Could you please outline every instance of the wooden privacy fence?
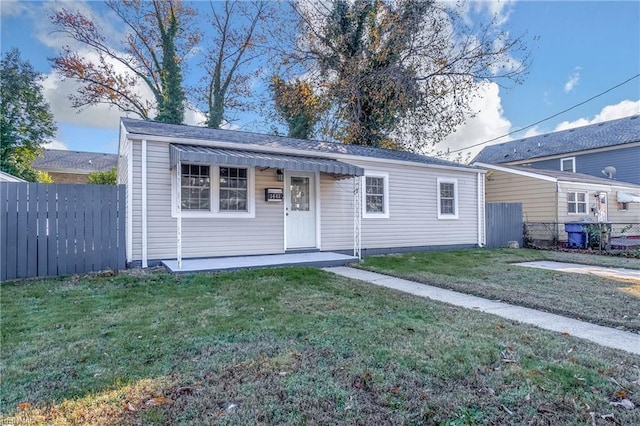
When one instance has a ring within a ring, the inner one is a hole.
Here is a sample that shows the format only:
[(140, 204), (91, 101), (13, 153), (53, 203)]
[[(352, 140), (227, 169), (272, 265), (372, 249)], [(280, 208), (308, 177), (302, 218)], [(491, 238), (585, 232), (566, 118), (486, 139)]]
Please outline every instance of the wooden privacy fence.
[(508, 241), (517, 241), (520, 247), (523, 247), (523, 241), (524, 229), (522, 203), (486, 203), (485, 216), (486, 214), (486, 247), (491, 248), (505, 247)]
[(110, 269), (123, 269), (125, 265), (125, 186), (21, 183), (0, 182), (0, 280), (31, 277), (64, 275)]

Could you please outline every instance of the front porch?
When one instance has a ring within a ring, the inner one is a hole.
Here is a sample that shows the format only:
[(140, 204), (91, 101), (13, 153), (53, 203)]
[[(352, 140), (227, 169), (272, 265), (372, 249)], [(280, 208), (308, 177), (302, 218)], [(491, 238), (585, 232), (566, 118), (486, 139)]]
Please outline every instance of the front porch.
[(342, 266), (351, 263), (356, 263), (360, 261), (359, 257), (332, 252), (306, 252), (304, 253), (292, 253), (268, 255), (259, 255), (226, 257), (191, 259), (182, 259), (182, 267), (178, 268), (178, 263), (177, 259), (165, 260), (161, 262), (171, 273), (213, 272), (275, 267), (298, 266), (311, 266), (320, 268), (325, 267)]

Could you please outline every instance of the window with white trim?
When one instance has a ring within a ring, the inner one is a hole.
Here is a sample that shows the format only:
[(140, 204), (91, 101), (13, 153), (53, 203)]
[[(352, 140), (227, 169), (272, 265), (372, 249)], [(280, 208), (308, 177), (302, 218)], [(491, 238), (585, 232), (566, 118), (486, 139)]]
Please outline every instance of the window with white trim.
[(363, 199), (363, 218), (389, 218), (388, 189), (388, 173), (377, 172), (365, 172), (365, 176), (363, 178), (363, 186), (364, 190)]
[(457, 179), (445, 178), (437, 178), (437, 197), (438, 219), (458, 219), (458, 184)]
[(560, 165), (561, 171), (575, 172), (575, 157), (570, 157), (568, 158), (562, 158), (560, 161)]
[(187, 210), (209, 211), (211, 205), (210, 201), (211, 197), (210, 184), (210, 167), (201, 165), (183, 164), (181, 167), (181, 209)]
[(219, 207), (220, 211), (237, 212), (247, 212), (248, 200), (247, 187), (248, 189), (247, 168), (219, 167)]
[[(182, 214), (188, 217), (208, 217), (213, 216), (236, 217), (254, 217), (255, 196), (253, 192), (254, 182), (254, 172), (253, 168), (208, 165), (182, 164), (180, 170), (181, 197), (180, 204)], [(172, 178), (172, 216), (176, 217), (176, 195), (175, 180), (175, 173)]]
[(568, 214), (586, 214), (588, 205), (588, 192), (578, 191), (568, 191), (567, 194), (567, 210)]

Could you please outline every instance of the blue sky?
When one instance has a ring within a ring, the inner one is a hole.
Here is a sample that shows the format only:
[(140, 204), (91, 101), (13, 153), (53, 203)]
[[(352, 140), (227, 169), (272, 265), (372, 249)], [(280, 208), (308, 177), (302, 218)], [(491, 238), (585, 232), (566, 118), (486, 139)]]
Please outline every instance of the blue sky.
[[(569, 108), (613, 87), (640, 73), (640, 1), (505, 1), (501, 2), (475, 1), (468, 7), (470, 20), (498, 12), (504, 23), (502, 27), (512, 35), (523, 34), (532, 56), (532, 64), (523, 84), (501, 87), (495, 84), (484, 84), (480, 89), (481, 96), (473, 103), (477, 114), (434, 150), (459, 149), (497, 137), (531, 124)], [(13, 47), (19, 48), (23, 59), (30, 61), (38, 71), (45, 75), (45, 93), (58, 123), (59, 131), (53, 147), (77, 150), (116, 153), (117, 147), (119, 112), (103, 107), (90, 107), (79, 113), (70, 108), (66, 95), (74, 86), (69, 82), (62, 82), (51, 70), (49, 60), (66, 41), (52, 31), (46, 16), (62, 4), (58, 2), (12, 1), (2, 0), (0, 4), (1, 20), (1, 49), (3, 53)], [(640, 77), (635, 79), (577, 108), (522, 132), (511, 135), (511, 139), (640, 113)], [(65, 3), (66, 8), (76, 7), (102, 13), (100, 19), (107, 28), (113, 27), (113, 34), (118, 34), (117, 26), (104, 11), (100, 2), (81, 2)], [(242, 115), (236, 125), (243, 130), (266, 131), (257, 115)], [(197, 117), (191, 116), (189, 120), (196, 123)], [(198, 8), (207, 5), (199, 1)]]

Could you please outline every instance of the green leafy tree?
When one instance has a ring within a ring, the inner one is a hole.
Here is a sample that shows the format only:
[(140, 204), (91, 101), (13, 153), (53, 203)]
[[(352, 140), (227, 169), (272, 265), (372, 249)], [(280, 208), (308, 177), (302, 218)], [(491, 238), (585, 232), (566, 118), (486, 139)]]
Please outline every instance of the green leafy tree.
[[(58, 31), (70, 37), (95, 53), (97, 60), (66, 47), (58, 57), (52, 58), (53, 65), (64, 77), (73, 79), (81, 83), (80, 89), (69, 97), (75, 108), (83, 108), (90, 105), (105, 104), (116, 106), (122, 111), (135, 114), (144, 119), (150, 119), (155, 110), (155, 120), (179, 124), (184, 120), (185, 96), (182, 86), (182, 66), (183, 58), (199, 40), (197, 32), (192, 30), (190, 23), (195, 11), (184, 7), (179, 0), (162, 1), (120, 0), (111, 0), (106, 2), (107, 7), (118, 17), (126, 29), (124, 38), (120, 43), (113, 44), (91, 17), (64, 8), (50, 17)], [(141, 88), (148, 88), (153, 95), (153, 100), (146, 99)]]
[(441, 140), (473, 113), (470, 109), (470, 100), (478, 93), (480, 81), (520, 81), (527, 68), (528, 56), (520, 38), (513, 38), (499, 28), (497, 16), (490, 22), (470, 28), (452, 5), (430, 1), (337, 0), (312, 7), (302, 1), (295, 7), (301, 19), (301, 30), (296, 49), (289, 59), (302, 66), (331, 101), (332, 105), (328, 111), (335, 116), (331, 136), (347, 143), (375, 146), (395, 146), (418, 151)]
[(54, 183), (52, 176), (48, 173), (49, 172), (37, 170), (36, 173), (36, 181), (39, 183)]
[(40, 84), (42, 77), (29, 62), (21, 60), (19, 51), (14, 48), (6, 53), (1, 60), (0, 73), (0, 170), (32, 182), (37, 180), (36, 172), (31, 167), (32, 161), (40, 154), (42, 145), (55, 135), (57, 129), (54, 118), (42, 93), (42, 88)]
[(276, 110), (281, 119), (287, 123), (288, 129), (288, 136), (303, 139), (309, 139), (313, 134), (314, 129), (324, 108), (323, 102), (320, 97), (313, 92), (313, 88), (310, 83), (295, 79), (291, 82), (287, 83), (279, 77), (274, 76), (271, 81), (270, 88), (272, 92)]
[(88, 183), (91, 184), (112, 185), (116, 185), (117, 181), (117, 171), (115, 167), (108, 171), (96, 171), (89, 174), (88, 179)]

